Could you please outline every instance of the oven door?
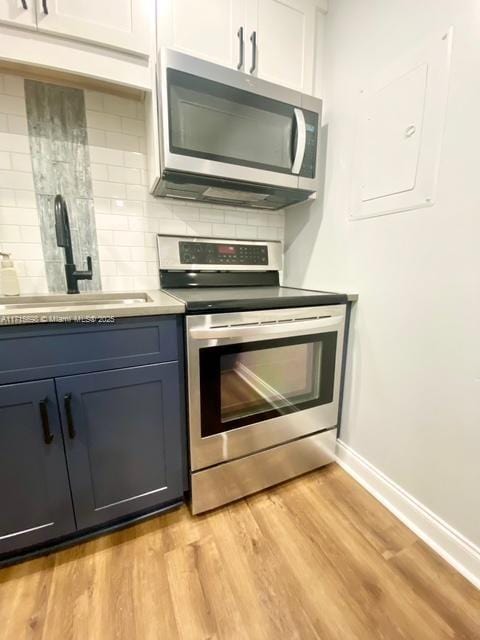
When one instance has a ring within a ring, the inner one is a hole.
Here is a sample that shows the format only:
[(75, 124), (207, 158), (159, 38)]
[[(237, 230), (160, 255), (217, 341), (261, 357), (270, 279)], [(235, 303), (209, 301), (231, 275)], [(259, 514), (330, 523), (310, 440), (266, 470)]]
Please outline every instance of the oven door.
[(321, 102), (286, 88), (247, 76), (246, 74), (175, 52), (163, 49), (160, 58), (159, 90), (162, 100), (163, 167), (172, 170), (298, 189), (300, 177), (304, 189), (315, 188), (317, 157), (317, 144), (320, 121)]
[(319, 431), (335, 427), (338, 420), (340, 386), (345, 316), (345, 304), (332, 306), (187, 317), (189, 404), (190, 450), (192, 471), (237, 458)]

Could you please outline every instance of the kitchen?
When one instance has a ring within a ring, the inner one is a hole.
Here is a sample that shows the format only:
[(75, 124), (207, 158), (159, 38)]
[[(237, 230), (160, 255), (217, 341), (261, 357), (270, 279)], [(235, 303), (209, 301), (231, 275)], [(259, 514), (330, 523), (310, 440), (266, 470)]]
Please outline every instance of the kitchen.
[(479, 63), (477, 3), (372, 1), (266, 0), (196, 2), (184, 0), (85, 3), (4, 0), (0, 5), (0, 250), (3, 254), (0, 340), (1, 518), (0, 527), (0, 637), (212, 637), (431, 638), (480, 636), (478, 495), (479, 343), (476, 319), (480, 304), (475, 131), (480, 94), (472, 81)]

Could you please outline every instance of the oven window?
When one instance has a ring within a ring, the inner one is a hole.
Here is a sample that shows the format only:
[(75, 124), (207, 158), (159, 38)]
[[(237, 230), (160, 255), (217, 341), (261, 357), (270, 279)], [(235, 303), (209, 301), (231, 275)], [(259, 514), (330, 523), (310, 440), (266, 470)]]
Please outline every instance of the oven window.
[(201, 432), (204, 437), (259, 422), (274, 417), (331, 402), (333, 397), (337, 332), (314, 335), (204, 348), (200, 352), (201, 406)]

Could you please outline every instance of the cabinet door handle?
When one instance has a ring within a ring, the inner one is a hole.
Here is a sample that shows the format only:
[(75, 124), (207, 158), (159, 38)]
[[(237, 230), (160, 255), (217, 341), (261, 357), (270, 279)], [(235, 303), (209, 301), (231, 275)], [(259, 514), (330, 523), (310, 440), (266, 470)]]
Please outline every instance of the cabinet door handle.
[(28, 8), (27, 1), (25, 0), (21, 0), (21, 3), (24, 10), (28, 10)]
[(256, 70), (257, 62), (257, 48), (256, 35), (256, 31), (253, 31), (250, 37), (250, 40), (252, 44), (252, 64), (250, 68), (250, 73), (252, 74)]
[(44, 440), (47, 445), (51, 444), (54, 438), (54, 436), (51, 432), (50, 428), (48, 412), (47, 404), (49, 399), (46, 396), (45, 399), (39, 402), (39, 407), (42, 425)]
[(48, 7), (47, 0), (42, 0), (42, 5), (43, 11), (45, 15), (48, 15), (49, 11), (48, 12)]
[(67, 422), (68, 432), (70, 439), (74, 439), (76, 435), (76, 432), (73, 419), (72, 406), (71, 407), (72, 397), (72, 393), (68, 393), (64, 395), (64, 405), (66, 414)]
[(242, 25), (238, 30), (237, 35), (239, 39), (239, 61), (237, 65), (237, 69), (239, 70), (243, 68), (244, 62), (244, 29)]

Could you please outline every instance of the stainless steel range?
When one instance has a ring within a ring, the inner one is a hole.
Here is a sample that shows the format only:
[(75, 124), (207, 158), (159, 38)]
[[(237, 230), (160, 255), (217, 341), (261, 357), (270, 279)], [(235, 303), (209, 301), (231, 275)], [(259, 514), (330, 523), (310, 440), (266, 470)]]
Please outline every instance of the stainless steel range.
[(188, 403), (192, 513), (203, 512), (333, 461), (338, 419), (347, 296), (341, 294), (305, 290), (279, 286), (279, 272), (282, 267), (282, 247), (280, 242), (158, 236), (161, 286), (186, 304), (186, 324)]

